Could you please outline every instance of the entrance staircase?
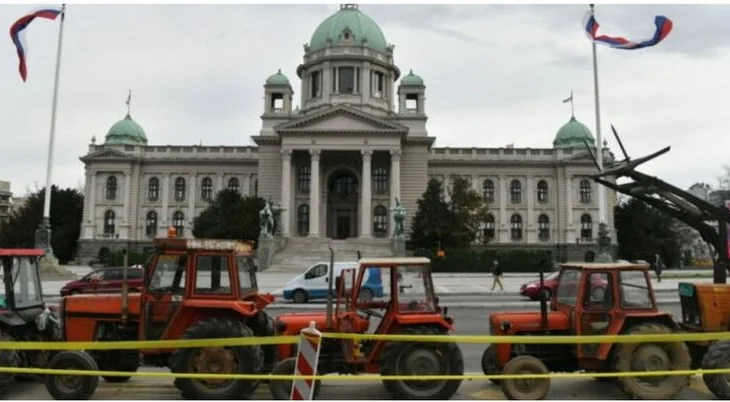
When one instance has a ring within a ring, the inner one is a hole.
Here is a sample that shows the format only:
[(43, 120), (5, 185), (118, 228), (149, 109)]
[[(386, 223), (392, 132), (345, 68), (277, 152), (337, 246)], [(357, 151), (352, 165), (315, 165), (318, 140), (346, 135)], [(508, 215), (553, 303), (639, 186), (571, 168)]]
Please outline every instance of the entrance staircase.
[(334, 251), (335, 261), (356, 261), (358, 249), (362, 254), (362, 258), (385, 257), (390, 257), (394, 256), (391, 239), (357, 239), (335, 240), (324, 238), (293, 237), (289, 239), (284, 249), (274, 255), (266, 272), (284, 272), (301, 273), (308, 267), (318, 262), (330, 261), (329, 245)]

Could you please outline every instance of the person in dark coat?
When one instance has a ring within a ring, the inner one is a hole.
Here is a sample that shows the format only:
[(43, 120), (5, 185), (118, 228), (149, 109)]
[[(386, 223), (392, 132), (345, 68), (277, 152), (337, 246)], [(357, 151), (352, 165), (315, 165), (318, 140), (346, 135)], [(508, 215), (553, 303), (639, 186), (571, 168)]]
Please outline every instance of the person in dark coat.
[(655, 254), (655, 258), (654, 265), (653, 263), (655, 273), (657, 277), (658, 282), (661, 282), (661, 276), (664, 265), (659, 254)]
[(493, 282), (491, 290), (493, 292), (498, 284), (502, 292), (504, 290), (502, 282), (501, 283), (502, 271), (498, 261), (496, 259), (493, 264), (492, 270), (493, 278)]

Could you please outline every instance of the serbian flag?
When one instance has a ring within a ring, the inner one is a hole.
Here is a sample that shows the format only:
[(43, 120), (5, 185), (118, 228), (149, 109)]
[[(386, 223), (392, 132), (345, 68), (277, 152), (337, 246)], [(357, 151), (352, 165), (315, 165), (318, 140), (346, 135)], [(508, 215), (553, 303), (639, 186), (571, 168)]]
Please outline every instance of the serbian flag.
[(622, 37), (615, 37), (604, 35), (598, 35), (597, 33), (599, 26), (592, 11), (589, 10), (585, 15), (583, 25), (587, 36), (593, 41), (618, 49), (634, 50), (654, 46), (666, 38), (672, 30), (673, 22), (665, 16), (656, 16), (654, 21), (656, 28), (653, 37), (642, 41), (632, 41)]
[(31, 22), (37, 18), (42, 18), (54, 20), (63, 12), (62, 8), (50, 7), (52, 8), (44, 8), (36, 10), (18, 19), (10, 28), (10, 36), (16, 48), (19, 61), (19, 72), (22, 79), (26, 82), (27, 76), (27, 71), (26, 60), (28, 49), (25, 39), (25, 30)]

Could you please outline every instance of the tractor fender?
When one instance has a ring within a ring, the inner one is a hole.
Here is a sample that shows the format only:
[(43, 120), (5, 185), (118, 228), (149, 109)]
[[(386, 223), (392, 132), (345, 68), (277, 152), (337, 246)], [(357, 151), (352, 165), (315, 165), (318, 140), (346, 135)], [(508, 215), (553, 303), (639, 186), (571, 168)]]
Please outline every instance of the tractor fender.
[(27, 325), (26, 321), (15, 312), (11, 311), (5, 311), (0, 314), (0, 326), (5, 327), (15, 327)]
[(228, 300), (208, 300), (204, 299), (196, 300), (194, 299), (185, 301), (183, 305), (184, 308), (205, 309), (215, 309), (225, 311), (233, 311), (245, 317), (251, 317), (257, 314), (259, 310), (256, 303), (245, 301), (236, 301), (232, 302)]
[[(665, 326), (676, 332), (682, 331), (679, 325), (675, 320), (674, 322), (672, 315), (668, 313), (658, 313), (646, 315), (630, 316), (626, 317), (618, 334), (624, 334), (637, 325), (644, 324), (653, 323)], [(621, 344), (612, 344), (606, 360), (611, 362), (615, 355), (617, 348)]]
[(447, 321), (444, 316), (438, 313), (431, 314), (423, 314), (401, 315), (396, 315), (395, 320), (399, 327), (424, 326), (443, 329), (447, 332), (451, 332), (455, 330), (455, 326)]

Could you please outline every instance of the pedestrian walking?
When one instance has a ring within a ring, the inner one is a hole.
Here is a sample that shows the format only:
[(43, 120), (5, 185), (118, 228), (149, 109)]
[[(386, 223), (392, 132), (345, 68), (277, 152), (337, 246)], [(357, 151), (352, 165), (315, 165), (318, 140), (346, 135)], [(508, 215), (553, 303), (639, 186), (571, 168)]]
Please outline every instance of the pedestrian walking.
[(493, 264), (492, 270), (493, 278), (493, 282), (491, 290), (493, 292), (498, 284), (502, 292), (504, 290), (502, 282), (501, 283), (502, 271), (498, 261), (496, 259)]
[(661, 274), (664, 267), (663, 268), (663, 263), (658, 253), (656, 255), (655, 253), (654, 269), (658, 282), (661, 282)]

